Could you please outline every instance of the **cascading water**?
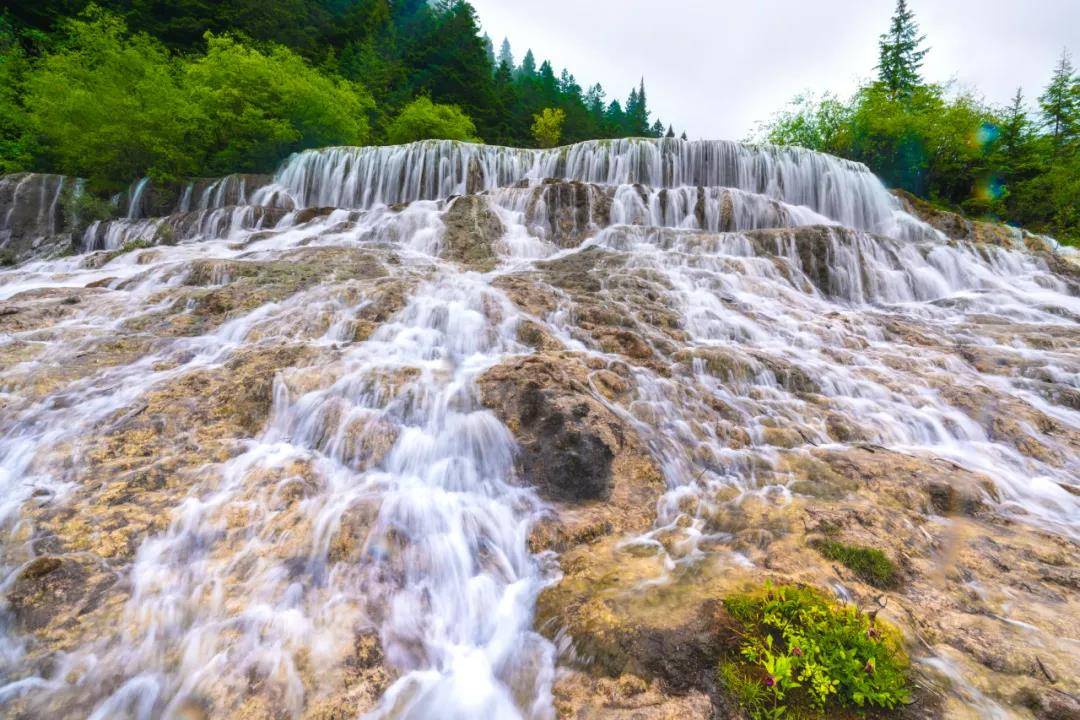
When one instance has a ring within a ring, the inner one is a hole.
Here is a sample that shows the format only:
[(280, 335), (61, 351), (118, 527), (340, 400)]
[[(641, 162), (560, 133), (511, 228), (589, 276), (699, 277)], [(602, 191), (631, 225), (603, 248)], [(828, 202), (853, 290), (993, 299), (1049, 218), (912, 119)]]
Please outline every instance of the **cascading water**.
[[(82, 236), (86, 255), (34, 261), (0, 273), (0, 518), (4, 605), (0, 607), (0, 706), (16, 717), (171, 718), (223, 717), (554, 718), (557, 654), (567, 649), (537, 633), (536, 598), (561, 575), (552, 552), (529, 552), (538, 522), (575, 509), (544, 501), (522, 472), (520, 444), (548, 432), (575, 454), (586, 402), (529, 430), (543, 407), (541, 382), (529, 376), (515, 394), (527, 409), (514, 416), (481, 391), (495, 370), (534, 355), (593, 373), (578, 390), (635, 436), (664, 475), (652, 528), (621, 539), (634, 558), (656, 551), (667, 575), (710, 561), (762, 568), (761, 559), (724, 517), (750, 512), (750, 500), (795, 506), (797, 469), (830, 454), (887, 452), (950, 465), (985, 482), (979, 501), (1017, 527), (1076, 542), (1080, 372), (1075, 340), (1080, 309), (1075, 278), (1047, 268), (1048, 258), (1007, 247), (952, 242), (912, 217), (863, 166), (805, 151), (665, 139), (591, 142), (545, 152), (434, 141), (386, 148), (335, 148), (301, 153), (285, 163), (272, 181), (237, 176), (182, 188), (174, 215), (95, 223)], [(623, 394), (597, 390), (601, 371), (627, 385)], [(1016, 623), (1034, 604), (1013, 600), (1001, 616)], [(1040, 625), (1043, 653), (1071, 651)], [(1009, 713), (982, 689), (976, 711)], [(926, 667), (959, 667), (935, 649)], [(42, 613), (34, 603), (57, 597), (58, 610)]]
[(551, 150), (526, 150), (438, 141), (391, 147), (335, 148), (302, 152), (286, 162), (275, 178), (275, 185), (261, 189), (252, 199), (258, 205), (285, 194), (297, 205), (366, 208), (378, 204), (395, 204), (505, 187), (523, 180), (554, 178), (608, 185), (635, 183), (657, 188), (728, 187), (759, 194), (809, 208), (846, 226), (892, 235), (918, 232), (918, 224), (902, 213), (898, 202), (863, 165), (796, 148), (754, 147), (724, 141), (686, 141), (665, 138), (657, 140), (629, 139), (587, 142)]

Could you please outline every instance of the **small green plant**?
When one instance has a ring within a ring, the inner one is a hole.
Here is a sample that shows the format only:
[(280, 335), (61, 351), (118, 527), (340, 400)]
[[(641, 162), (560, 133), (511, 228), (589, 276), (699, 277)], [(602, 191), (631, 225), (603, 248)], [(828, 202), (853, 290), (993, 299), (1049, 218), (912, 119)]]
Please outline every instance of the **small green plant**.
[(13, 250), (9, 248), (0, 248), (0, 267), (14, 266), (16, 263), (16, 256)]
[(766, 584), (762, 590), (726, 597), (724, 605), (740, 640), (736, 651), (718, 666), (717, 678), (754, 720), (785, 718), (831, 718), (846, 710), (889, 709), (909, 700), (907, 673), (908, 661), (902, 649), (898, 630), (849, 606), (839, 604), (810, 588)]
[(129, 240), (120, 247), (116, 249), (107, 252), (104, 259), (101, 264), (103, 265), (122, 255), (138, 250), (146, 249), (154, 246), (154, 243), (146, 239), (140, 238), (139, 239)]
[(839, 562), (851, 570), (861, 579), (869, 584), (882, 589), (888, 589), (896, 586), (898, 582), (898, 572), (894, 563), (880, 550), (861, 546), (845, 544), (830, 538), (811, 543), (812, 547), (827, 558)]

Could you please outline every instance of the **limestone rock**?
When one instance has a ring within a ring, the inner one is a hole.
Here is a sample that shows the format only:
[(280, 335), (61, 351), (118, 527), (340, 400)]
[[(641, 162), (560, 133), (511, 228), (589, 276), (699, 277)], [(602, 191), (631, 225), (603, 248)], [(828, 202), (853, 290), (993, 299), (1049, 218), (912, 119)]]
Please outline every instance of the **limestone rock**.
[(505, 231), (504, 225), (488, 204), (487, 198), (476, 195), (466, 195), (453, 199), (443, 217), (445, 229), (442, 239), (440, 255), (446, 259), (454, 261), (470, 269), (483, 272), (494, 268), (497, 258), (495, 246)]

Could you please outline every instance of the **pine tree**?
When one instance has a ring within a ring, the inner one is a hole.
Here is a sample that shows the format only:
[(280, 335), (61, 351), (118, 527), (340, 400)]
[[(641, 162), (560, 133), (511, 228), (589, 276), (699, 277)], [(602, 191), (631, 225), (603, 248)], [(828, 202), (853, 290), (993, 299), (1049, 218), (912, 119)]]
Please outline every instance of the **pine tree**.
[(653, 124), (650, 129), (650, 136), (654, 137), (659, 138), (664, 136), (665, 130), (663, 124), (658, 118)]
[(675, 136), (674, 129), (673, 131), (673, 126), (669, 125), (667, 129), (667, 131), (665, 137), (670, 138), (674, 138)]
[(632, 90), (626, 105), (626, 131), (634, 136), (648, 136), (650, 132), (650, 125), (648, 120), (649, 112), (647, 106), (647, 100), (643, 77), (638, 88)]
[(584, 99), (585, 104), (590, 113), (595, 117), (599, 118), (603, 116), (605, 107), (604, 103), (606, 96), (601, 84), (597, 83), (589, 88), (586, 92)]
[(925, 40), (925, 35), (919, 35), (918, 26), (914, 19), (914, 14), (907, 6), (906, 0), (898, 0), (895, 13), (892, 18), (889, 31), (879, 37), (879, 81), (887, 90), (891, 98), (896, 99), (908, 97), (914, 88), (921, 84), (922, 79), (919, 71), (928, 49), (921, 47)]
[(520, 69), (520, 74), (524, 77), (532, 77), (536, 75), (537, 70), (535, 58), (530, 48), (526, 53), (522, 61)]
[(580, 98), (583, 89), (578, 85), (574, 76), (567, 69), (563, 69), (560, 75), (559, 82), (559, 90), (562, 94), (572, 97), (576, 97)]
[(498, 55), (498, 63), (508, 65), (512, 70), (514, 67), (514, 60), (510, 44), (507, 38), (504, 37)]
[(688, 140), (687, 134), (684, 130), (681, 134), (680, 139), (684, 141)]
[(1000, 147), (1007, 156), (1016, 156), (1020, 147), (1024, 144), (1029, 132), (1029, 120), (1024, 104), (1022, 88), (1017, 88), (1014, 97), (1003, 113), (1000, 128)]
[(1045, 128), (1050, 134), (1055, 158), (1059, 156), (1062, 150), (1080, 135), (1080, 78), (1076, 75), (1067, 49), (1062, 54), (1049, 85), (1039, 99)]
[(605, 112), (605, 120), (607, 127), (608, 134), (613, 137), (620, 137), (625, 136), (625, 132), (626, 115), (621, 105), (617, 100), (613, 100), (608, 106)]

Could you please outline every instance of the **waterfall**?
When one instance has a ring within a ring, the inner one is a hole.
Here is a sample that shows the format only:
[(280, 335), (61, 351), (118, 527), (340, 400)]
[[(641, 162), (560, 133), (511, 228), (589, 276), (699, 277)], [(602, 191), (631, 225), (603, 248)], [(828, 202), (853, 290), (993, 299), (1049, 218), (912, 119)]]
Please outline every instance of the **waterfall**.
[(129, 220), (137, 220), (142, 218), (144, 214), (142, 205), (144, 193), (150, 182), (149, 176), (139, 179), (129, 191), (129, 199), (126, 217)]
[[(616, 542), (671, 574), (705, 567), (783, 570), (762, 561), (756, 546), (788, 531), (745, 514), (751, 541), (721, 523), (748, 503), (791, 508), (816, 502), (792, 479), (820, 454), (893, 453), (983, 478), (979, 522), (1007, 524), (1009, 533), (1076, 541), (1080, 368), (1075, 342), (1080, 290), (1061, 253), (1024, 251), (1022, 234), (996, 245), (950, 240), (909, 214), (864, 166), (815, 152), (726, 142), (628, 139), (534, 151), (436, 140), (395, 147), (311, 149), (287, 159), (275, 175), (196, 180), (177, 190), (175, 212), (160, 218), (143, 213), (146, 179), (134, 184), (126, 217), (92, 223), (82, 235), (82, 253), (0, 268), (0, 579), (6, 600), (0, 606), (0, 710), (29, 717), (162, 718), (276, 716), (298, 719), (328, 709), (373, 720), (480, 717), (545, 720), (556, 718), (557, 668), (573, 640), (536, 625), (537, 598), (565, 572), (552, 552), (532, 552), (531, 535), (542, 521), (617, 507), (617, 494), (591, 504), (555, 503), (525, 479), (522, 446), (557, 425), (571, 436), (593, 404), (608, 413), (612, 445), (637, 443), (662, 478), (644, 508), (654, 525)], [(0, 178), (0, 232), (56, 234), (63, 179)], [(37, 581), (51, 582), (82, 604), (45, 612), (30, 606)], [(482, 383), (498, 370), (522, 382), (508, 391), (526, 410), (494, 406)], [(505, 368), (536, 356), (566, 375), (548, 387), (539, 375)], [(560, 414), (530, 430), (528, 414), (549, 400)], [(608, 532), (602, 518), (576, 530), (586, 544)], [(1068, 647), (1040, 625), (1040, 653)], [(668, 576), (644, 579), (635, 593), (662, 587)], [(927, 667), (953, 667), (927, 649)]]
[(607, 185), (640, 184), (656, 188), (732, 188), (766, 196), (794, 206), (804, 206), (843, 225), (888, 235), (915, 232), (920, 224), (901, 210), (900, 204), (864, 165), (803, 149), (745, 145), (723, 141), (687, 141), (671, 138), (591, 141), (549, 150), (527, 150), (445, 141), (427, 141), (401, 146), (352, 148), (341, 147), (301, 152), (285, 163), (275, 177), (276, 189), (265, 188), (253, 200), (258, 204), (275, 192), (285, 191), (296, 205), (360, 208), (435, 199), (551, 178)]

